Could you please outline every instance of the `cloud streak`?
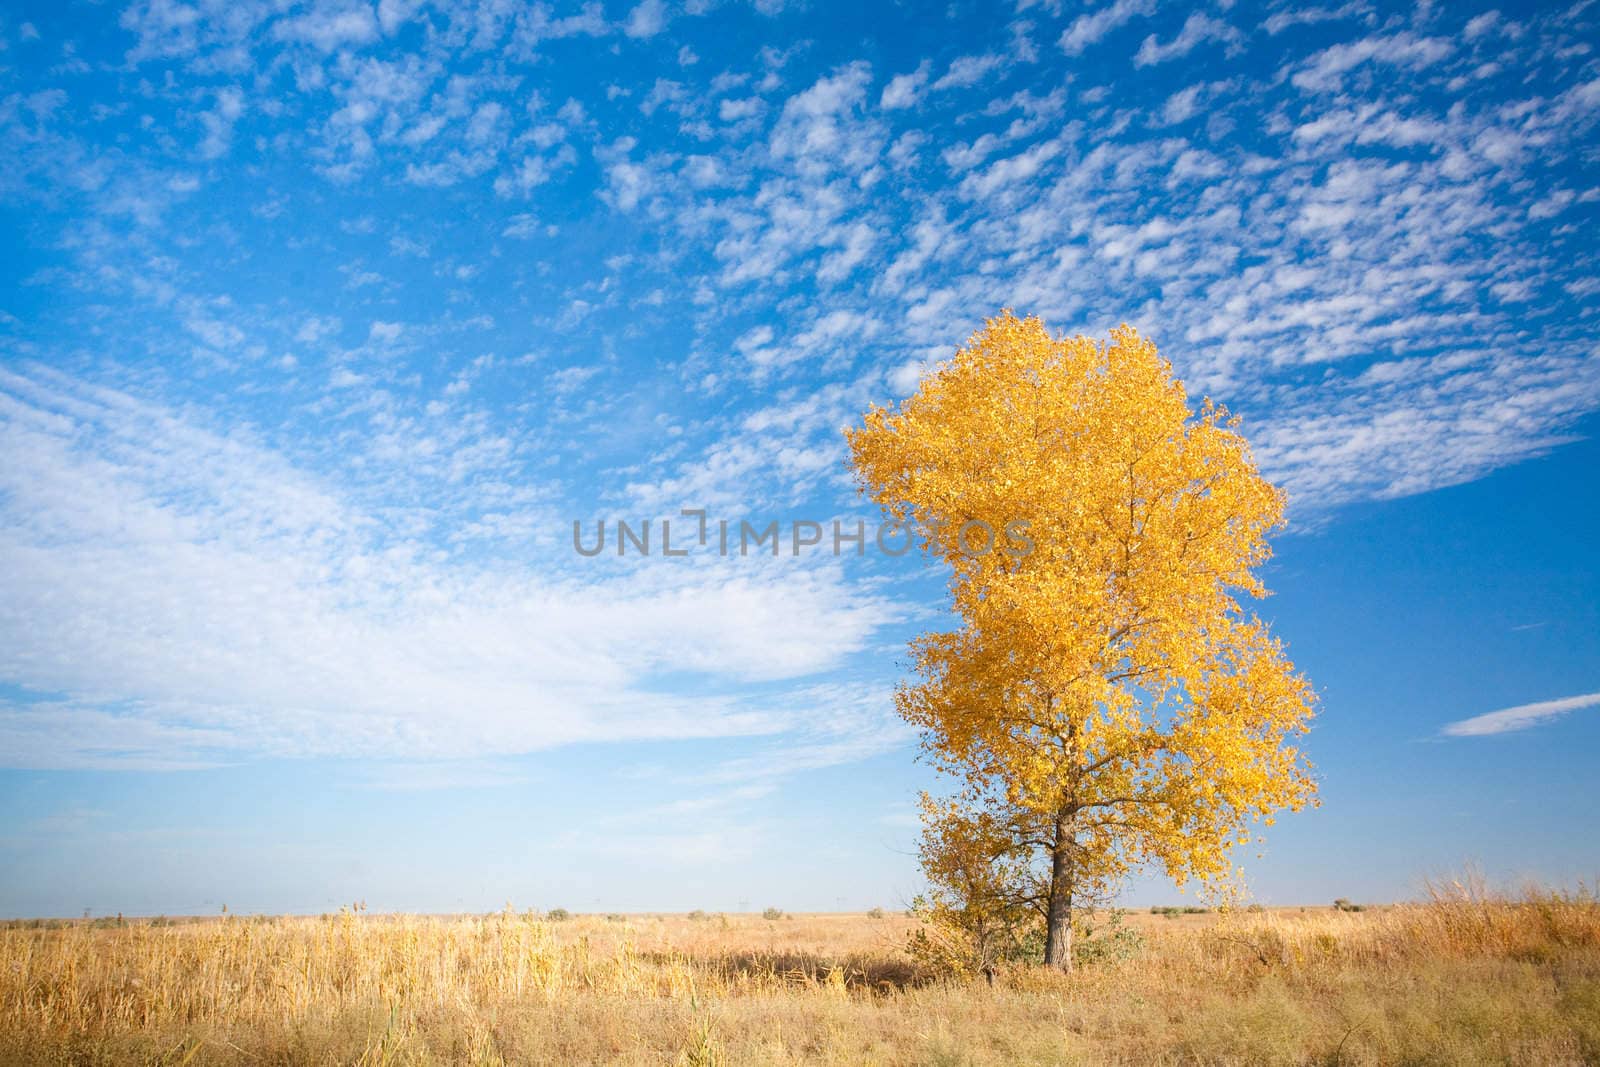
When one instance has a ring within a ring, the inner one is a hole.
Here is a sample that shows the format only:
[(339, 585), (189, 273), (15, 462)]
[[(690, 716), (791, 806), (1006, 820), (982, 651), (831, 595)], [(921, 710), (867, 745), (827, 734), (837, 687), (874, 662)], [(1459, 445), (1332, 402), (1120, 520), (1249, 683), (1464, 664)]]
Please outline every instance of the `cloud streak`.
[(1441, 735), (1453, 737), (1469, 737), (1488, 736), (1523, 730), (1553, 721), (1578, 710), (1600, 705), (1600, 692), (1526, 704), (1499, 710), (1450, 723), (1441, 729)]
[(0, 371), (0, 587), (0, 677), (29, 691), (61, 698), (0, 704), (8, 761), (25, 766), (104, 765), (121, 757), (148, 766), (175, 766), (255, 755), (374, 755), (444, 759), (514, 753), (579, 742), (774, 734), (797, 728), (815, 709), (774, 705), (740, 687), (815, 674), (837, 666), (896, 612), (889, 601), (852, 590), (834, 561), (737, 560), (680, 566), (606, 566), (560, 572), (546, 564), (490, 565), (425, 549), (408, 536), (406, 516), (359, 506), (349, 488), (306, 475), (272, 452), (122, 394), (42, 371), (32, 375)]

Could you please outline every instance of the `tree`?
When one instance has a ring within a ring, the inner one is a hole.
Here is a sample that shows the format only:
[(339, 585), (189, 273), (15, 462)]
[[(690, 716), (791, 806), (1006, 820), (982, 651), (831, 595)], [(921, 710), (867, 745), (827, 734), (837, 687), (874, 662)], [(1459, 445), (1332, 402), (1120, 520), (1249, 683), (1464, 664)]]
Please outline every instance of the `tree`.
[(913, 956), (942, 970), (966, 977), (979, 974), (991, 977), (1002, 961), (1021, 957), (1028, 949), (1034, 924), (1029, 921), (1035, 878), (1030, 848), (1017, 842), (1004, 823), (985, 811), (969, 812), (951, 801), (937, 801), (924, 794), (922, 801), (925, 830), (919, 858), (932, 886), (929, 893), (914, 900), (913, 912), (925, 921), (913, 935), (910, 946)]
[(1072, 911), (1103, 896), (1130, 868), (1153, 864), (1178, 881), (1218, 882), (1231, 874), (1230, 849), (1252, 838), (1255, 822), (1315, 801), (1310, 765), (1287, 740), (1308, 730), (1315, 697), (1264, 623), (1242, 610), (1238, 595), (1267, 595), (1254, 570), (1270, 556), (1265, 536), (1283, 523), (1284, 494), (1260, 476), (1237, 421), (1206, 399), (1196, 411), (1155, 346), (1125, 325), (1106, 340), (1052, 336), (1042, 321), (1005, 312), (988, 324), (893, 411), (874, 406), (847, 436), (859, 484), (889, 515), (917, 530), (925, 549), (951, 567), (950, 594), (959, 629), (922, 635), (911, 647), (916, 679), (897, 689), (897, 711), (922, 732), (925, 755), (961, 781), (955, 809), (926, 803), (926, 875), (952, 901), (971, 897), (947, 875), (973, 869), (948, 853), (973, 852), (1000, 874), (989, 908), (1025, 902), (1045, 923), (1045, 963), (1070, 970)]

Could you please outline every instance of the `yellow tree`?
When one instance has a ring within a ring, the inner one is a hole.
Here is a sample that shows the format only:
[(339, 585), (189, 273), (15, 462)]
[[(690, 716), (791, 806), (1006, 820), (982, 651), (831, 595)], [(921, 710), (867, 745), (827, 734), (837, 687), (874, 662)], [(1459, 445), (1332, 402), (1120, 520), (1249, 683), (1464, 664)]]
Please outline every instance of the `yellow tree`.
[(987, 850), (1003, 885), (989, 889), (1003, 907), (1025, 902), (1045, 920), (1045, 963), (1069, 970), (1073, 908), (1095, 900), (1132, 867), (1154, 864), (1178, 881), (1216, 882), (1232, 873), (1228, 854), (1280, 809), (1298, 809), (1315, 798), (1310, 766), (1289, 740), (1308, 729), (1315, 697), (1263, 623), (1243, 610), (1238, 597), (1267, 595), (1254, 571), (1270, 554), (1264, 537), (1283, 522), (1284, 494), (1260, 476), (1237, 421), (1207, 400), (1196, 409), (1153, 344), (1125, 325), (1105, 340), (1053, 336), (1041, 321), (1005, 312), (988, 324), (893, 411), (874, 406), (847, 436), (860, 485), (888, 514), (918, 530), (926, 550), (950, 564), (955, 631), (928, 633), (911, 644), (916, 677), (897, 691), (899, 713), (922, 731), (925, 754), (961, 779), (959, 811), (926, 802), (925, 870), (934, 886), (970, 896), (946, 876), (973, 868), (971, 850)]

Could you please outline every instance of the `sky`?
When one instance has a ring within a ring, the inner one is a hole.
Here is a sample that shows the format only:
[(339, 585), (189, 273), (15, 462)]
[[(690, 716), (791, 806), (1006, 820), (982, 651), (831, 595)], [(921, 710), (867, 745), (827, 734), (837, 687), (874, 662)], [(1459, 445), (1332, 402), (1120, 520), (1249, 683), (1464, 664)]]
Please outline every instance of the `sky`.
[[(876, 521), (849, 477), (841, 433), (873, 403), (893, 403), (1002, 307), (1097, 337), (1125, 321), (1154, 338), (1190, 390), (1237, 411), (1263, 469), (1291, 498), (1258, 610), (1317, 688), (1321, 711), (1305, 746), (1321, 781), (1322, 807), (1281, 820), (1243, 864), (1256, 899), (1277, 904), (1396, 899), (1472, 864), (1496, 881), (1596, 879), (1593, 778), (1600, 741), (1600, 443), (1600, 5), (1157, 3), (604, 2), (567, 7), (490, 0), (6, 2), (0, 25), (0, 916), (328, 910), (361, 899), (376, 911), (901, 908), (917, 893), (915, 795), (940, 786), (890, 705), (912, 635), (944, 624), (944, 574), (920, 556), (845, 552), (581, 555), (572, 525), (672, 520), (675, 543), (702, 512), (715, 524)], [(1133, 906), (1184, 900), (1160, 877), (1138, 877), (1122, 898)]]

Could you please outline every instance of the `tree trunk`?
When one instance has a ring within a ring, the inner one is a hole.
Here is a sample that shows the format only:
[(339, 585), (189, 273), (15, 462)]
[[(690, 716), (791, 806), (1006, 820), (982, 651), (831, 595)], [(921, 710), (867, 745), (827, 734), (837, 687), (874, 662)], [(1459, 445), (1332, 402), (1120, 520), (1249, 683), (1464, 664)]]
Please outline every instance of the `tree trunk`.
[(1049, 889), (1045, 954), (1045, 965), (1067, 972), (1073, 970), (1072, 931), (1072, 854), (1073, 835), (1067, 819), (1063, 816), (1057, 822), (1052, 858), (1051, 880)]

